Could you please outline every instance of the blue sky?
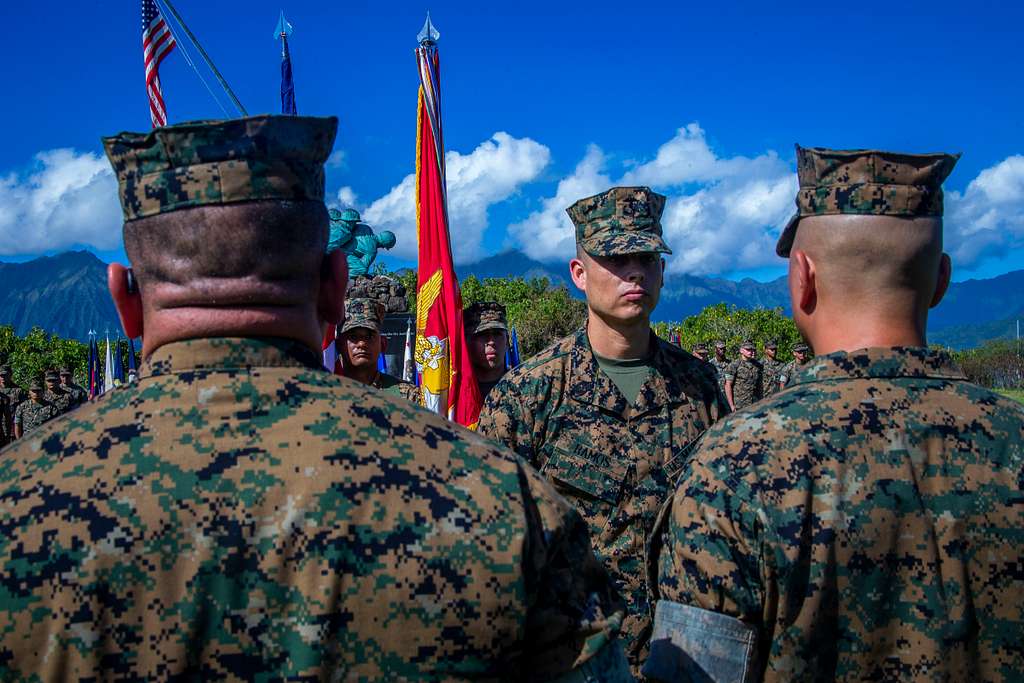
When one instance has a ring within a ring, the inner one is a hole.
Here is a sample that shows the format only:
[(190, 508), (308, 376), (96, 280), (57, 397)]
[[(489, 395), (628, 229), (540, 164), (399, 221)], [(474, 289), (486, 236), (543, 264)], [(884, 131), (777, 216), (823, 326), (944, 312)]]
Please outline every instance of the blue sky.
[[(1024, 268), (1024, 110), (1018, 39), (1024, 8), (1020, 3), (907, 2), (813, 3), (503, 3), (431, 2), (429, 8), (440, 32), (443, 104), (456, 261), (467, 262), (514, 247), (551, 262), (564, 261), (572, 236), (562, 210), (573, 200), (621, 182), (647, 183), (669, 196), (665, 231), (676, 252), (669, 269), (707, 275), (775, 277), (784, 267), (769, 248), (793, 205), (793, 144), (964, 152), (947, 185), (947, 240), (960, 280)], [(136, 2), (3, 3), (4, 25), (17, 27), (0, 45), (9, 73), (0, 124), (8, 133), (0, 150), (0, 259), (13, 261), (84, 245), (105, 258), (120, 258), (119, 216), (98, 138), (106, 133), (149, 129), (140, 41), (140, 9)], [(415, 249), (408, 176), (414, 167), (417, 78), (413, 50), (428, 5), (417, 3), (177, 0), (176, 5), (251, 113), (279, 111), (279, 48), (272, 36), (280, 8), (296, 28), (291, 43), (299, 113), (340, 116), (338, 140), (328, 173), (328, 198), (337, 205), (354, 204), (377, 229), (392, 228), (400, 239), (388, 262), (406, 265)], [(170, 121), (222, 117), (223, 113), (176, 49), (160, 69)], [(64, 50), (52, 50), (54, 29), (62, 33)]]

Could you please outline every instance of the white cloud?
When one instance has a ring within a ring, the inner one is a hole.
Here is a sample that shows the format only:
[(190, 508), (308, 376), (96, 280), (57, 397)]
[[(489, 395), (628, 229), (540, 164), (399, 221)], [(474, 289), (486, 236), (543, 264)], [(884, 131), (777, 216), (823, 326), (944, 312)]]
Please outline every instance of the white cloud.
[(360, 205), (358, 201), (358, 197), (355, 191), (349, 186), (344, 186), (338, 190), (335, 201), (330, 203), (331, 205), (341, 209), (350, 208), (354, 208), (358, 209)]
[(946, 192), (945, 245), (957, 268), (975, 266), (987, 256), (1024, 248), (1024, 156), (1014, 155), (983, 171), (969, 183), (963, 194), (953, 191)]
[(537, 260), (547, 261), (571, 257), (575, 250), (575, 231), (565, 209), (577, 200), (598, 193), (611, 185), (610, 177), (600, 172), (606, 161), (602, 151), (595, 145), (591, 145), (573, 173), (560, 181), (554, 196), (543, 200), (541, 210), (532, 213), (522, 222), (508, 226), (509, 235), (518, 241), (524, 253)]
[(82, 153), (69, 149), (56, 149), (37, 153), (32, 171), (26, 175), (11, 174), (0, 179), (0, 255), (32, 254), (79, 245), (89, 245), (101, 250), (116, 249), (121, 243), (122, 218), (114, 175), (106, 159), (89, 152)]
[[(481, 241), (488, 224), (488, 207), (510, 197), (523, 185), (535, 179), (550, 161), (550, 152), (547, 147), (528, 138), (515, 138), (504, 132), (498, 132), (467, 155), (451, 150), (446, 155), (449, 221), (453, 255), (457, 262), (467, 262), (481, 257)], [(386, 195), (375, 201), (364, 211), (363, 218), (377, 230), (391, 230), (397, 235), (397, 245), (392, 253), (400, 259), (415, 260), (417, 256), (415, 202), (415, 174), (409, 174)]]
[(598, 147), (592, 146), (573, 173), (560, 182), (554, 196), (544, 200), (542, 209), (509, 229), (524, 251), (533, 258), (550, 261), (569, 258), (574, 250), (574, 229), (564, 210), (577, 199), (594, 194), (614, 185), (648, 185), (669, 196), (662, 222), (666, 240), (675, 253), (668, 260), (668, 271), (698, 274), (717, 274), (781, 263), (774, 253), (774, 244), (779, 231), (793, 211), (796, 182), (792, 169), (772, 151), (754, 158), (717, 156), (707, 143), (704, 131), (695, 122), (679, 129), (673, 138), (659, 147), (652, 160), (635, 164), (614, 183), (606, 171), (607, 159)]
[(332, 168), (341, 168), (345, 166), (346, 153), (342, 150), (335, 150), (328, 158), (326, 162), (326, 166)]

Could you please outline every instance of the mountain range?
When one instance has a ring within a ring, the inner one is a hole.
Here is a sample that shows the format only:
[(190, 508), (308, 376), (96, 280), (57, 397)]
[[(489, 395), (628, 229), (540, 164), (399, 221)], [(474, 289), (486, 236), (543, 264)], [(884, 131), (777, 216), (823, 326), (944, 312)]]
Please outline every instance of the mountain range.
[[(120, 323), (106, 287), (106, 264), (88, 251), (74, 251), (18, 263), (0, 263), (0, 324), (11, 324), (19, 336), (35, 326), (64, 337), (85, 339), (90, 331), (120, 333)], [(952, 284), (945, 298), (929, 317), (929, 341), (959, 348), (970, 347), (991, 339), (1012, 338), (1016, 332), (1016, 320), (1024, 317), (1024, 269), (988, 279), (970, 280)], [(768, 282), (745, 279), (738, 281), (689, 275), (667, 276), (661, 300), (655, 312), (654, 320), (679, 321), (702, 310), (706, 306), (722, 302), (740, 307), (780, 308), (789, 314), (788, 289), (785, 276)], [(480, 279), (495, 277), (542, 277), (579, 295), (569, 281), (567, 266), (546, 264), (531, 259), (519, 251), (509, 251), (457, 268), (460, 278), (473, 275)]]

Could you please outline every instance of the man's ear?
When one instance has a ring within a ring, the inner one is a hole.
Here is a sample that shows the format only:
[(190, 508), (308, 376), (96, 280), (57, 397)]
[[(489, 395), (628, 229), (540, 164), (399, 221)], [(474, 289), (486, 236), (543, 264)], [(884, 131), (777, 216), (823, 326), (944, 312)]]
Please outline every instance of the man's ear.
[[(143, 336), (143, 310), (140, 290), (131, 270), (118, 263), (111, 263), (107, 270), (109, 290), (126, 336), (133, 339)], [(130, 287), (129, 280), (134, 281)]]
[(586, 266), (580, 258), (574, 258), (570, 260), (569, 265), (570, 274), (573, 284), (581, 291), (585, 293), (586, 291)]
[(339, 324), (342, 320), (344, 313), (345, 292), (347, 287), (348, 275), (347, 261), (345, 253), (339, 249), (325, 256), (321, 270), (320, 286), (317, 298), (317, 311), (321, 321), (334, 325)]
[(939, 304), (943, 298), (947, 290), (951, 280), (952, 269), (951, 260), (948, 254), (943, 253), (940, 260), (938, 277), (935, 291), (929, 306), (929, 308), (933, 308)]
[(791, 277), (791, 287), (792, 305), (806, 314), (812, 313), (816, 307), (817, 292), (816, 287), (816, 268), (812, 259), (803, 250), (794, 250), (790, 259)]

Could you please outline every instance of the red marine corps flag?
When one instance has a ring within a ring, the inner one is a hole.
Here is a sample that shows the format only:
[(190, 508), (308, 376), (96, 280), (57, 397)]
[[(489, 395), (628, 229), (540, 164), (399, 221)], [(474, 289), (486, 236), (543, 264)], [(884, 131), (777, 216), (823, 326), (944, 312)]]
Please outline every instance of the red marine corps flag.
[(154, 128), (167, 125), (167, 118), (159, 76), (159, 65), (175, 45), (175, 40), (166, 22), (160, 12), (154, 0), (142, 0), (142, 36), (144, 55), (146, 85), (150, 108), (152, 124)]
[(418, 265), (415, 360), (422, 377), (421, 390), (425, 406), (464, 426), (475, 427), (482, 401), (473, 373), (464, 338), (461, 295), (454, 269), (450, 246), (446, 194), (445, 165), (440, 110), (439, 56), (436, 44), (439, 34), (432, 26), (429, 15), (419, 36), (420, 46), (416, 51), (420, 80), (418, 111), (416, 190)]

